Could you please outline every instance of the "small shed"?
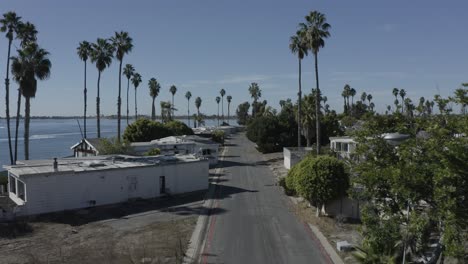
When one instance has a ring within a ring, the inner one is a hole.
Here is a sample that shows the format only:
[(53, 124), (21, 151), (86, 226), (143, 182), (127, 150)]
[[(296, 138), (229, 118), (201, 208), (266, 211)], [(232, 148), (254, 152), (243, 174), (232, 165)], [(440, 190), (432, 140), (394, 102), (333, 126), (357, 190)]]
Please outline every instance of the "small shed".
[(72, 146), (71, 149), (72, 149), (74, 154), (73, 156), (76, 157), (84, 157), (95, 156), (99, 155), (99, 149), (101, 145), (100, 140), (99, 138), (84, 138), (79, 142)]
[(296, 164), (300, 162), (307, 154), (314, 150), (313, 148), (309, 147), (303, 147), (299, 148), (295, 147), (290, 147), (286, 148), (286, 146), (283, 150), (284, 164), (285, 168), (289, 170), (290, 169)]

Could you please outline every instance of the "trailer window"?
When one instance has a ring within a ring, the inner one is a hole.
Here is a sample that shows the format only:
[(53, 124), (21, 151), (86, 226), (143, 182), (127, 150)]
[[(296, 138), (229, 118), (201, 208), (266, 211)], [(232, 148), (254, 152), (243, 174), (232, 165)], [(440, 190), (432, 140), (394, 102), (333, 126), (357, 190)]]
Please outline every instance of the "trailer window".
[(16, 178), (15, 178), (11, 176), (9, 177), (10, 191), (11, 192), (16, 194)]
[(25, 201), (25, 184), (22, 182), (18, 180), (17, 182), (18, 186), (18, 192), (17, 196), (24, 201)]

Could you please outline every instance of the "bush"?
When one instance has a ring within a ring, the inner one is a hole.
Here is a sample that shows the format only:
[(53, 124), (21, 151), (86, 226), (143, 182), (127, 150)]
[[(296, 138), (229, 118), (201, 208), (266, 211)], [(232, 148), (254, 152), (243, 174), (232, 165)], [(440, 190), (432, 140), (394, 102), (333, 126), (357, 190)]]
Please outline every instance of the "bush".
[(193, 130), (184, 123), (180, 121), (175, 120), (165, 123), (164, 125), (165, 127), (170, 133), (170, 135), (175, 136), (190, 135), (194, 135)]
[(115, 138), (108, 139), (102, 138), (99, 142), (99, 154), (102, 155), (122, 154), (129, 155), (133, 154), (133, 150), (127, 141), (122, 142), (118, 142)]
[(146, 118), (141, 118), (136, 121), (128, 126), (127, 127), (124, 132), (123, 139), (129, 142), (147, 142), (152, 140), (161, 138), (166, 137), (171, 135), (171, 131), (166, 127), (162, 124), (158, 122), (152, 121)]
[(297, 193), (319, 208), (322, 205), (332, 200), (333, 199), (345, 194), (349, 187), (349, 176), (345, 169), (345, 164), (333, 157), (325, 156), (311, 157), (313, 156), (308, 156), (295, 166), (297, 171), (291, 171), (292, 178), (290, 180), (292, 181), (291, 185), (295, 186)]
[(7, 186), (8, 182), (8, 175), (7, 171), (4, 171), (0, 172), (0, 185), (4, 185)]
[(159, 148), (153, 148), (143, 154), (146, 156), (153, 156), (160, 155), (161, 153), (161, 152)]
[(273, 116), (261, 116), (254, 118), (248, 125), (247, 130), (247, 134), (248, 139), (256, 143), (260, 152), (265, 153), (275, 152), (280, 150), (282, 146), (280, 144), (281, 139), (277, 134), (281, 132), (281, 128), (278, 121), (277, 117)]
[(215, 130), (212, 134), (212, 140), (218, 143), (223, 144), (224, 144), (225, 135), (224, 131), (219, 130)]

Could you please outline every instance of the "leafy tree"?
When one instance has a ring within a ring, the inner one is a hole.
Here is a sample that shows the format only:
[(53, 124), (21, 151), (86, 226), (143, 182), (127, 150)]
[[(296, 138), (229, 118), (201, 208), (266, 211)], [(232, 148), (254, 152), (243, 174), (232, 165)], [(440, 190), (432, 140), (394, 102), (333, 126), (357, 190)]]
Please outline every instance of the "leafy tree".
[(198, 96), (195, 100), (195, 105), (197, 109), (197, 118), (198, 126), (200, 126), (199, 120), (200, 118), (200, 108), (202, 103), (202, 99), (199, 97)]
[(452, 98), (450, 98), (452, 101), (461, 106), (460, 113), (461, 111), (461, 114), (465, 115), (467, 111), (468, 99), (468, 87), (468, 83), (464, 83), (461, 85), (465, 88), (462, 88), (456, 89), (455, 94), (456, 95)]
[(249, 112), (250, 104), (249, 102), (245, 102), (241, 104), (240, 104), (237, 109), (236, 112), (238, 123), (240, 125), (245, 125), (248, 123), (249, 119)]
[(97, 126), (97, 136), (99, 139), (101, 135), (100, 131), (100, 83), (101, 75), (104, 70), (111, 65), (112, 60), (113, 56), (114, 48), (106, 39), (98, 38), (96, 43), (91, 44), (91, 62), (95, 63), (98, 71), (97, 91), (96, 104)]
[(284, 103), (284, 105), (278, 115), (278, 119), (279, 125), (280, 130), (277, 132), (280, 139), (280, 145), (284, 147), (289, 146), (294, 146), (297, 142), (297, 137), (298, 135), (297, 130), (298, 126), (295, 117), (295, 108), (290, 99), (287, 99)]
[(257, 83), (251, 83), (248, 89), (249, 93), (253, 99), (252, 108), (252, 117), (255, 117), (256, 115), (256, 111), (255, 113), (256, 107), (254, 106), (256, 106), (258, 99), (262, 96), (260, 87), (259, 86)]
[(124, 68), (123, 73), (126, 76), (127, 80), (127, 87), (126, 106), (126, 116), (127, 126), (129, 123), (129, 95), (130, 79), (133, 75), (135, 71), (135, 68), (130, 64), (126, 64)]
[(176, 120), (174, 120), (164, 124), (164, 125), (169, 131), (171, 135), (175, 136), (190, 135), (194, 135), (193, 130), (184, 123), (180, 121)]
[(161, 152), (159, 148), (153, 148), (144, 153), (144, 156), (156, 156), (161, 154)]
[(308, 50), (307, 48), (307, 44), (305, 40), (301, 35), (301, 32), (296, 32), (296, 35), (295, 35), (290, 38), (290, 42), (289, 47), (290, 49), (293, 54), (297, 54), (298, 58), (299, 67), (298, 71), (299, 77), (298, 75), (299, 80), (298, 103), (298, 109), (297, 122), (298, 126), (297, 131), (298, 129), (298, 147), (302, 146), (301, 145), (301, 112), (302, 90), (301, 71), (302, 73), (301, 66), (301, 62), (305, 55), (306, 57), (307, 55)]
[[(306, 23), (300, 23), (301, 30), (301, 34), (306, 41), (308, 45), (308, 49), (311, 50), (314, 55), (315, 63), (316, 87), (315, 89), (317, 90), (315, 104), (316, 102), (315, 111), (316, 113), (320, 113), (320, 94), (318, 70), (318, 54), (319, 50), (325, 46), (325, 39), (330, 36), (329, 30), (332, 26), (326, 22), (326, 16), (318, 11), (313, 11), (305, 17)], [(318, 114), (316, 120), (316, 130), (317, 154), (321, 153), (320, 152), (320, 114)]]
[(84, 138), (88, 137), (87, 136), (87, 121), (86, 123), (87, 117), (87, 86), (86, 88), (87, 83), (86, 79), (87, 73), (87, 68), (86, 70), (87, 65), (87, 61), (90, 55), (91, 51), (91, 45), (90, 43), (86, 41), (81, 41), (83, 42), (80, 42), (78, 47), (77, 49), (77, 53), (79, 57), (84, 63), (84, 117), (83, 115), (84, 123)]
[(117, 119), (117, 141), (120, 141), (121, 129), (121, 86), (122, 66), (124, 55), (132, 51), (133, 45), (133, 39), (129, 36), (128, 32), (120, 32), (115, 32), (114, 36), (109, 39), (114, 47), (116, 53), (115, 56), (119, 62), (118, 87), (118, 99), (117, 106), (118, 104)]
[(155, 121), (156, 119), (155, 98), (159, 95), (160, 89), (161, 87), (159, 83), (155, 78), (151, 78), (148, 82), (149, 89), (150, 91), (150, 95), (152, 99), (152, 109), (151, 120)]
[(248, 124), (247, 129), (247, 134), (248, 139), (256, 143), (259, 151), (263, 153), (267, 153), (277, 151), (281, 149), (281, 141), (277, 133), (281, 130), (279, 122), (277, 116), (257, 116)]
[(152, 140), (161, 138), (166, 137), (171, 135), (171, 131), (165, 126), (161, 123), (144, 118), (140, 118), (126, 127), (123, 137), (124, 141), (131, 142), (147, 142)]
[(134, 94), (135, 98), (135, 120), (139, 119), (138, 118), (137, 105), (137, 89), (139, 85), (142, 81), (142, 77), (139, 73), (135, 72), (133, 75), (131, 80), (135, 90)]
[(52, 64), (48, 58), (49, 52), (41, 48), (35, 43), (28, 43), (28, 45), (22, 49), (18, 51), (18, 56), (12, 58), (12, 73), (16, 81), (19, 83), (22, 94), (25, 98), (24, 144), (25, 152), (25, 160), (29, 160), (29, 136), (30, 114), (30, 100), (35, 97), (37, 90), (37, 79), (44, 80), (49, 78)]
[(9, 107), (9, 72), (11, 52), (11, 46), (14, 38), (14, 34), (17, 34), (19, 27), (21, 23), (21, 17), (17, 16), (16, 12), (10, 12), (3, 14), (3, 19), (0, 19), (0, 25), (1, 23), (0, 30), (2, 32), (6, 32), (6, 37), (8, 40), (8, 45), (7, 62), (5, 84), (5, 92), (6, 90), (5, 99), (7, 125), (8, 139), (10, 159), (10, 164), (15, 164), (13, 156), (12, 146), (11, 139), (10, 118)]
[(133, 155), (134, 153), (133, 149), (130, 145), (128, 141), (121, 142), (115, 138), (105, 139), (107, 138), (101, 138), (99, 141), (99, 154), (102, 155), (122, 154), (123, 155)]
[(163, 123), (166, 123), (172, 120), (172, 118), (171, 103), (169, 102), (162, 101), (160, 102), (161, 108), (161, 119)]
[(188, 121), (188, 125), (190, 128), (190, 99), (192, 96), (191, 92), (189, 91), (187, 91), (185, 95), (186, 98), (188, 102), (187, 103), (188, 109), (187, 107), (188, 115), (187, 114)]
[(232, 96), (230, 95), (227, 96), (228, 110), (228, 120), (230, 120), (230, 105), (232, 100)]

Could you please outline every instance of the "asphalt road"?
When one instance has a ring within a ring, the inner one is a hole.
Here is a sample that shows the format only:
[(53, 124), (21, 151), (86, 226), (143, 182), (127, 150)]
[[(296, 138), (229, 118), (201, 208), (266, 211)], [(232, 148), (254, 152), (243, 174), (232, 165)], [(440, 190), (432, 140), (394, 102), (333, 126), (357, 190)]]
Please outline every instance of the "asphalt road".
[(331, 263), (321, 250), (307, 226), (297, 219), (292, 211), (287, 197), (283, 195), (279, 187), (275, 186), (275, 177), (251, 142), (242, 133), (233, 136), (227, 145), (219, 182), (215, 193), (216, 197), (206, 232), (205, 244), (201, 254), (201, 263), (238, 263), (242, 264), (253, 263), (257, 264), (290, 263), (296, 264), (305, 263)]

